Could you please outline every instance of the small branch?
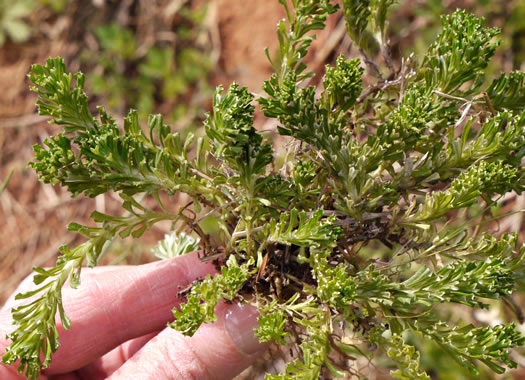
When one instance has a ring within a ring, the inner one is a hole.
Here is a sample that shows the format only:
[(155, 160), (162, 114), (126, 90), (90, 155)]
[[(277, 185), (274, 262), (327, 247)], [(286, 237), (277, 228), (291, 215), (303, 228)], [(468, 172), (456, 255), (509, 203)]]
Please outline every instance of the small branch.
[(433, 93), (434, 93), (445, 98), (446, 98), (459, 101), (466, 103), (470, 103), (471, 102), (467, 99), (450, 95), (437, 90), (434, 90)]
[(379, 69), (375, 63), (369, 58), (364, 49), (360, 48), (360, 52), (366, 65), (376, 74), (376, 76), (382, 80), (384, 80), (384, 79)]
[(221, 206), (215, 208), (211, 210), (202, 216), (194, 222), (194, 224), (198, 224), (199, 223), (204, 219), (218, 211), (230, 206), (235, 202), (233, 201), (231, 201)]
[(385, 63), (389, 69), (390, 71), (390, 77), (392, 77), (396, 76), (397, 71), (396, 70), (392, 60), (391, 51), (390, 41), (388, 40), (387, 40), (382, 49), (382, 51)]
[(198, 170), (193, 168), (189, 168), (188, 171), (193, 174), (197, 175), (211, 182), (213, 182), (213, 179)]
[(380, 91), (383, 91), (389, 87), (402, 84), (402, 82), (404, 78), (403, 77), (399, 77), (394, 80), (382, 80), (384, 79), (379, 80), (376, 84), (369, 86), (359, 97), (356, 101), (357, 104), (362, 103), (367, 97)]
[(466, 119), (468, 115), (468, 111), (469, 112), (472, 105), (472, 103), (468, 103), (464, 110), (463, 111), (460, 118), (459, 119), (455, 124), (455, 128), (457, 128), (463, 124), (463, 123)]
[[(210, 182), (213, 183), (213, 179), (198, 170), (193, 168), (190, 168), (187, 170), (191, 173), (201, 177), (201, 178), (205, 179)], [(226, 186), (230, 191), (235, 192), (235, 189), (231, 186), (227, 184), (224, 184), (225, 188)]]
[[(235, 232), (232, 234), (232, 238), (237, 238), (247, 236), (247, 231), (245, 230), (241, 231)], [(251, 229), (252, 234), (253, 233), (258, 232), (263, 230), (263, 228), (265, 227), (261, 226)]]
[(493, 116), (497, 115), (496, 114), (496, 112), (488, 95), (487, 92), (484, 92), (480, 95), (482, 95), (487, 105), (487, 107), (492, 115)]

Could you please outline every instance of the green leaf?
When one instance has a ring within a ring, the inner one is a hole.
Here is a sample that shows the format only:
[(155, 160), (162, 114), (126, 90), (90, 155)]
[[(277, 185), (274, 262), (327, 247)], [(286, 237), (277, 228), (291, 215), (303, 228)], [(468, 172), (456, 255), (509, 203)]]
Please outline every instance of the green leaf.
[(331, 218), (322, 222), (323, 214), (322, 210), (317, 210), (308, 216), (306, 212), (302, 211), (300, 212), (294, 208), (288, 213), (281, 214), (279, 221), (273, 220), (265, 227), (265, 234), (268, 234), (267, 242), (277, 242), (288, 245), (309, 246), (320, 244), (330, 246), (334, 243), (340, 233), (340, 229), (334, 227)]
[[(277, 70), (262, 86), (266, 94), (257, 99), (265, 116), (278, 119), (277, 131), (286, 145), (286, 154), (273, 155), (272, 134), (256, 130), (255, 96), (246, 88), (233, 83), (226, 91), (218, 86), (205, 125), (206, 136), (174, 132), (159, 115), (150, 115), (145, 124), (133, 109), (123, 121), (123, 128), (100, 106), (95, 116), (84, 91), (84, 75), (68, 73), (60, 57), (33, 67), (29, 76), (38, 95), (39, 112), (63, 128), (35, 149), (34, 167), (43, 182), (65, 186), (75, 195), (94, 196), (115, 191), (122, 199), (122, 216), (93, 212), (93, 225), (70, 224), (68, 228), (87, 240), (75, 248), (63, 247), (54, 269), (35, 268), (35, 289), (15, 298), (35, 300), (14, 310), (15, 329), (8, 337), (14, 341), (2, 359), (9, 364), (20, 363), (19, 369), (35, 379), (58, 346), (57, 313), (66, 329), (70, 325), (60, 300), (64, 281), (78, 287), (82, 262), (94, 267), (116, 238), (139, 237), (158, 222), (167, 221), (178, 231), (190, 231), (202, 240), (201, 260), (214, 262), (218, 272), (199, 279), (179, 294), (187, 300), (173, 311), (175, 319), (169, 326), (192, 336), (202, 324), (217, 321), (216, 306), (221, 302), (249, 302), (259, 307), (259, 340), (298, 345), (301, 351), (280, 374), (268, 378), (316, 380), (328, 372), (335, 378), (355, 374), (342, 363), (368, 358), (375, 345), (377, 365), (388, 355), (398, 367), (391, 375), (401, 379), (429, 379), (418, 362), (428, 354), (424, 344), (420, 353), (411, 343), (414, 332), (429, 339), (475, 374), (476, 359), (498, 374), (515, 365), (508, 350), (525, 344), (525, 340), (511, 324), (490, 327), (470, 325), (470, 313), (463, 313), (464, 321), (441, 312), (453, 304), (469, 309), (495, 307), (499, 300), (511, 304), (511, 296), (525, 275), (525, 246), (519, 246), (517, 234), (490, 234), (480, 231), (498, 216), (496, 211), (503, 194), (525, 190), (525, 111), (521, 105), (524, 79), (521, 73), (504, 74), (484, 88), (485, 69), (496, 48), (498, 29), (484, 27), (484, 21), (461, 10), (442, 18), (443, 29), (419, 64), (405, 51), (398, 71), (390, 65), (386, 39), (387, 13), (394, 0), (343, 1), (343, 20), (368, 66), (377, 67), (378, 80), (373, 84), (364, 79), (360, 60), (338, 57), (334, 67), (327, 66), (322, 80), (303, 81), (313, 75), (306, 58), (315, 34), (339, 7), (328, 0), (281, 0), (286, 18), (277, 24), (278, 55), (270, 59)], [(140, 60), (132, 30), (112, 25), (96, 30), (103, 50), (102, 69), (119, 74), (113, 78), (98, 77), (98, 89), (113, 88), (117, 105), (128, 92), (138, 93), (139, 104), (149, 108), (156, 84), (163, 96), (186, 94), (186, 83), (197, 81), (207, 73), (208, 59), (193, 49), (181, 55), (155, 47)], [(161, 258), (173, 257), (198, 249), (198, 241), (182, 234), (167, 237), (153, 251)], [(112, 67), (122, 56), (134, 61), (142, 78), (137, 84)], [(185, 193), (191, 202), (180, 208), (178, 192)], [(383, 63), (391, 68), (389, 78), (382, 78)], [(213, 228), (203, 227), (203, 219), (214, 223)]]
[(10, 20), (4, 23), (3, 26), (12, 41), (16, 43), (23, 42), (30, 38), (31, 32), (31, 27), (27, 24), (21, 21), (17, 20)]
[(428, 221), (439, 218), (449, 211), (470, 206), (483, 194), (493, 195), (498, 194), (502, 195), (513, 190), (519, 192), (523, 191), (525, 185), (518, 181), (518, 169), (506, 164), (499, 162), (492, 162), (482, 161), (476, 165), (472, 165), (469, 170), (462, 173), (451, 184), (450, 188), (445, 191), (431, 193), (426, 196), (423, 203), (419, 205), (418, 209), (415, 213), (405, 216), (402, 223), (412, 224), (424, 221)]
[(525, 339), (516, 329), (515, 324), (503, 325), (499, 325), (492, 327), (476, 327), (469, 325), (460, 328), (456, 327), (450, 328), (445, 323), (441, 322), (431, 325), (419, 324), (416, 320), (414, 327), (424, 335), (435, 341), (459, 363), (467, 368), (475, 375), (479, 374), (478, 370), (471, 361), (472, 358), (479, 360), (489, 367), (490, 369), (499, 374), (505, 373), (505, 368), (501, 365), (505, 365), (511, 368), (516, 368), (517, 364), (509, 357), (509, 349), (515, 347), (521, 346), (525, 344)]
[(344, 56), (339, 56), (337, 60), (335, 68), (326, 67), (326, 73), (323, 79), (324, 92), (323, 94), (327, 103), (327, 108), (333, 110), (335, 105), (339, 106), (342, 111), (346, 111), (352, 107), (362, 90), (362, 76), (364, 69), (360, 67), (360, 59), (354, 59), (346, 62)]
[(258, 317), (259, 326), (256, 330), (255, 334), (259, 339), (260, 342), (274, 342), (281, 345), (286, 345), (285, 337), (289, 335), (289, 332), (284, 331), (284, 327), (287, 321), (284, 312), (281, 310), (276, 310), (270, 313), (262, 314)]
[(277, 36), (280, 46), (279, 52), (281, 65), (280, 72), (281, 78), (285, 78), (292, 72), (296, 74), (299, 81), (311, 76), (313, 73), (304, 73), (306, 66), (303, 61), (307, 54), (309, 48), (316, 36), (307, 35), (314, 30), (323, 30), (327, 17), (331, 14), (335, 13), (338, 9), (337, 5), (332, 5), (330, 0), (297, 0), (293, 2), (294, 9), (292, 13), (285, 0), (278, 0), (285, 8), (287, 14), (288, 30), (284, 19), (278, 23)]
[(368, 0), (360, 1), (362, 0), (344, 0), (343, 3), (344, 11), (344, 15), (346, 22), (346, 28), (351, 39), (360, 47), (366, 47), (368, 43), (368, 38), (364, 33), (369, 21), (370, 13), (370, 1)]
[[(452, 14), (443, 16), (441, 20), (443, 29), (429, 49), (423, 60), (418, 76), (423, 75), (428, 86), (448, 94), (452, 94), (457, 92), (471, 94), (477, 91), (484, 78), (482, 70), (486, 68), (497, 47), (501, 41), (494, 39), (501, 31), (497, 28), (484, 28), (485, 20), (469, 14), (464, 10), (458, 10)], [(467, 91), (459, 91), (460, 87), (468, 81), (474, 81)]]
[(253, 259), (240, 266), (239, 266), (234, 256), (230, 256), (227, 262), (227, 266), (221, 267), (221, 273), (214, 276), (213, 278), (209, 275), (202, 281), (194, 283), (186, 303), (181, 304), (180, 309), (174, 308), (173, 313), (176, 320), (168, 325), (188, 336), (192, 336), (197, 330), (202, 323), (211, 323), (217, 320), (215, 309), (217, 305), (223, 298), (232, 301), (236, 293), (241, 289), (248, 278), (253, 272)]
[(45, 66), (37, 65), (33, 65), (28, 77), (35, 86), (31, 89), (38, 93), (39, 99), (37, 103), (40, 115), (52, 117), (54, 123), (64, 126), (66, 133), (77, 131), (84, 132), (92, 129), (97, 130), (98, 126), (89, 110), (88, 103), (88, 99), (84, 91), (85, 76), (80, 72), (74, 75), (75, 82), (73, 82), (73, 75), (66, 72), (66, 67), (62, 58), (49, 58)]
[(510, 110), (521, 110), (525, 109), (525, 73), (523, 72), (517, 71), (506, 74), (502, 73), (499, 78), (495, 79), (489, 86), (486, 91), (493, 107), (497, 110), (501, 110), (505, 109)]
[(255, 175), (263, 174), (266, 167), (273, 159), (271, 145), (264, 143), (262, 137), (253, 126), (254, 111), (255, 107), (250, 104), (254, 98), (248, 91), (246, 87), (240, 88), (235, 82), (222, 97), (222, 87), (218, 87), (215, 94), (213, 105), (213, 114), (208, 116), (205, 122), (206, 132), (214, 147), (213, 154), (216, 158), (224, 160), (231, 168), (239, 173), (241, 182), (248, 188)]
[(407, 345), (399, 335), (393, 335), (390, 342), (387, 345), (388, 348), (387, 353), (390, 358), (394, 361), (398, 369), (390, 372), (393, 378), (404, 380), (411, 380), (415, 379), (420, 380), (430, 380), (430, 378), (425, 371), (419, 368), (420, 362), (419, 364), (420, 355), (413, 346)]
[(5, 189), (6, 189), (9, 182), (11, 178), (13, 173), (14, 173), (14, 169), (11, 169), (8, 174), (6, 179), (0, 184), (0, 195), (2, 194)]
[(157, 246), (152, 249), (152, 251), (156, 257), (163, 260), (172, 258), (196, 251), (200, 249), (200, 239), (192, 237), (182, 232), (179, 234), (173, 233), (169, 234), (166, 234), (164, 239), (158, 242)]
[(51, 356), (59, 347), (56, 320), (57, 311), (64, 328), (69, 330), (70, 322), (63, 309), (62, 302), (61, 290), (65, 282), (69, 280), (73, 286), (79, 283), (79, 274), (82, 264), (87, 256), (98, 256), (101, 252), (105, 242), (113, 236), (102, 231), (99, 235), (72, 250), (61, 248), (62, 255), (57, 261), (56, 267), (52, 271), (38, 270), (40, 278), (35, 278), (35, 283), (40, 284), (47, 280), (47, 284), (34, 291), (18, 297), (20, 299), (30, 297), (42, 292), (41, 297), (26, 305), (19, 306), (11, 311), (16, 329), (7, 336), (13, 343), (7, 348), (6, 352), (2, 357), (2, 361), (9, 365), (19, 361), (18, 371), (35, 380), (40, 374), (40, 369), (48, 367), (51, 360)]

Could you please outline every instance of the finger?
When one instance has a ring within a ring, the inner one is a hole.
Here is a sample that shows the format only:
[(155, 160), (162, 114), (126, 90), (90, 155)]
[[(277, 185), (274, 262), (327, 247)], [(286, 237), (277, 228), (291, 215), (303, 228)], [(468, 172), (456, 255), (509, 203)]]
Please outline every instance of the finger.
[[(6, 335), (16, 329), (12, 323), (11, 309), (22, 304), (27, 304), (38, 298), (40, 295), (36, 295), (27, 299), (15, 300), (15, 296), (20, 293), (24, 293), (34, 289), (35, 288), (34, 279), (35, 273), (32, 273), (23, 280), (18, 286), (15, 292), (11, 294), (5, 303), (0, 309), (0, 355), (4, 353), (6, 349), (10, 344), (10, 340), (6, 339)], [(0, 363), (0, 379), (7, 379), (5, 380), (18, 379), (25, 380), (25, 377), (17, 372), (16, 369), (18, 364), (16, 363), (10, 366), (7, 366)], [(109, 266), (83, 269), (87, 272), (83, 275), (83, 278), (90, 277), (96, 273), (109, 272), (115, 270), (122, 270), (126, 268), (130, 268), (130, 266), (113, 266)], [(47, 377), (41, 376), (38, 380), (47, 379)], [(54, 376), (53, 380), (57, 380)]]
[[(11, 323), (11, 316), (9, 310), (5, 309), (6, 310), (0, 310), (0, 358), (4, 354), (6, 349), (9, 345), (10, 341), (6, 339), (6, 334), (14, 329)], [(0, 380), (25, 380), (25, 377), (17, 372), (18, 363), (8, 366), (0, 362)], [(37, 379), (40, 380), (46, 380), (48, 377), (42, 376)]]
[[(8, 298), (0, 309), (1, 310), (7, 310), (9, 311), (13, 308), (23, 304), (27, 304), (36, 299), (39, 298), (40, 294), (37, 294), (29, 298), (20, 300), (15, 300), (15, 296), (20, 293), (25, 293), (34, 290), (36, 286), (34, 283), (34, 276), (38, 273), (34, 272), (29, 275), (23, 279), (16, 289)], [(89, 277), (96, 273), (108, 272), (130, 268), (136, 266), (124, 265), (113, 265), (109, 266), (104, 266), (92, 268), (83, 268), (82, 279)]]
[[(25, 380), (26, 378), (21, 374), (19, 374), (14, 366), (8, 366), (2, 363), (0, 363), (0, 379), (5, 380)], [(47, 380), (48, 378), (44, 376), (42, 376), (37, 379), (40, 380)]]
[(153, 333), (127, 341), (109, 352), (102, 357), (97, 359), (85, 367), (76, 371), (80, 379), (99, 380), (106, 379), (117, 370), (130, 358), (154, 337), (158, 334), (158, 331)]
[(49, 380), (81, 380), (77, 375), (76, 373), (70, 373), (68, 374), (58, 375), (52, 376), (54, 377), (49, 378)]
[(193, 337), (186, 337), (171, 328), (166, 328), (150, 341), (109, 378), (113, 380), (136, 379), (146, 380), (151, 379), (182, 379), (222, 380), (231, 379), (254, 362), (263, 353), (267, 346), (258, 342), (253, 330), (257, 325), (257, 310), (251, 306), (234, 304), (236, 305), (219, 306), (217, 311), (218, 319), (216, 323), (201, 326)]
[(178, 292), (196, 279), (214, 271), (214, 265), (201, 263), (196, 254), (189, 254), (173, 259), (109, 272), (93, 273), (82, 280), (82, 284), (77, 290), (63, 289), (63, 300), (66, 313), (72, 322), (70, 330), (65, 331), (59, 328), (61, 346), (55, 354), (50, 368), (45, 371), (47, 375), (68, 372), (82, 367), (126, 341), (162, 329), (168, 321), (173, 319), (171, 309), (180, 303)]

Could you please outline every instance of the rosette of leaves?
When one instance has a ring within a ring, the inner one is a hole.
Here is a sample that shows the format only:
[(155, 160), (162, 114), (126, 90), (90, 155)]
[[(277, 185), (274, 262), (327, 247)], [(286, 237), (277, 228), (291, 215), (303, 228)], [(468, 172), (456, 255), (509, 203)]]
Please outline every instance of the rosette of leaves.
[(152, 251), (157, 258), (162, 259), (167, 259), (183, 255), (192, 252), (197, 251), (200, 247), (200, 239), (187, 235), (183, 231), (179, 234), (174, 233), (170, 234), (166, 234), (164, 239), (158, 242), (157, 246), (152, 249)]
[[(278, 24), (279, 56), (271, 58), (281, 66), (262, 86), (266, 94), (257, 99), (238, 83), (216, 91), (203, 138), (180, 137), (156, 115), (149, 118), (146, 131), (141, 128), (136, 111), (131, 111), (122, 128), (100, 107), (96, 117), (88, 106), (83, 74), (69, 74), (60, 58), (33, 67), (29, 76), (39, 96), (39, 110), (64, 130), (35, 148), (36, 158), (31, 164), (44, 182), (64, 185), (73, 195), (95, 196), (113, 190), (121, 195), (127, 217), (93, 213), (97, 228), (72, 223), (68, 228), (87, 237), (79, 247), (64, 247), (55, 269), (36, 269), (37, 289), (18, 298), (42, 295), (30, 304), (14, 309), (15, 330), (8, 337), (13, 341), (2, 360), (10, 364), (20, 360), (18, 369), (33, 379), (49, 364), (59, 342), (55, 319), (56, 309), (65, 329), (70, 325), (60, 302), (60, 290), (67, 279), (76, 287), (83, 261), (95, 266), (113, 238), (132, 236), (138, 238), (155, 223), (168, 220), (199, 235), (203, 260), (215, 260), (221, 271), (193, 284), (170, 326), (190, 336), (203, 324), (216, 321), (215, 306), (222, 300), (253, 303), (260, 311), (258, 339), (298, 347), (300, 354), (279, 374), (268, 374), (267, 379), (317, 379), (322, 375), (338, 377), (356, 373), (353, 363), (362, 356), (370, 360), (383, 354), (395, 368), (391, 375), (401, 379), (429, 379), (410, 336), (418, 336), (434, 344), (475, 375), (479, 361), (498, 374), (516, 366), (508, 351), (525, 343), (514, 323), (495, 326), (474, 325), (472, 321), (451, 320), (439, 306), (454, 305), (483, 310), (497, 302), (512, 304), (512, 294), (525, 272), (525, 246), (519, 246), (516, 234), (493, 235), (479, 232), (493, 216), (489, 213), (504, 193), (524, 191), (525, 112), (510, 95), (524, 93), (522, 74), (505, 74), (491, 84), (484, 83), (483, 71), (498, 45), (497, 29), (484, 27), (483, 21), (460, 10), (442, 18), (442, 31), (421, 62), (403, 61), (399, 68), (374, 66), (378, 80), (365, 86), (362, 77), (367, 60), (339, 58), (334, 67), (327, 67), (320, 91), (302, 82), (313, 75), (304, 61), (315, 31), (323, 28), (326, 18), (339, 7), (325, 0), (281, 0), (288, 17)], [(342, 2), (350, 36), (360, 45), (365, 35), (382, 45), (389, 1), (362, 2), (355, 14), (356, 1)], [(276, 165), (271, 143), (253, 127), (256, 99), (267, 117), (279, 119), (278, 133), (296, 143), (295, 154), (288, 155), (280, 171)], [(173, 212), (161, 200), (182, 191), (192, 197), (195, 214), (187, 215), (187, 205)], [(200, 226), (203, 216), (215, 214), (219, 232), (211, 238)], [(152, 194), (159, 207), (147, 208), (134, 197), (141, 193)], [(449, 217), (461, 211), (468, 221), (456, 222)], [(376, 70), (393, 70), (387, 80)]]

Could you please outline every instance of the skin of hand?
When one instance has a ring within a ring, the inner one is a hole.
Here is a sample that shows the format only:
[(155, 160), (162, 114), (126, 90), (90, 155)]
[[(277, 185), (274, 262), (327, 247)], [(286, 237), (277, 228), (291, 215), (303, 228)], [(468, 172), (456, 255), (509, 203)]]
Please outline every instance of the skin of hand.
[[(164, 380), (209, 380), (231, 379), (241, 372), (263, 354), (267, 346), (258, 342), (253, 329), (257, 327), (257, 311), (250, 305), (220, 304), (216, 310), (218, 322), (202, 325), (193, 337), (187, 337), (165, 325), (174, 318), (171, 309), (185, 301), (178, 295), (179, 291), (207, 274), (216, 272), (211, 263), (202, 263), (195, 252), (176, 258), (138, 266), (118, 266), (83, 269), (81, 276), (81, 284), (78, 289), (72, 289), (67, 286), (63, 288), (63, 302), (66, 313), (72, 322), (70, 330), (64, 330), (59, 321), (60, 347), (54, 355), (50, 367), (42, 371), (39, 380), (109, 379)], [(32, 289), (33, 285), (31, 276), (23, 281), (17, 290), (0, 310), (0, 353), (11, 343), (4, 337), (13, 330), (10, 308), (29, 300), (15, 301), (14, 294)], [(17, 365), (7, 366), (0, 363), (0, 380), (20, 380), (26, 378), (16, 372)]]

